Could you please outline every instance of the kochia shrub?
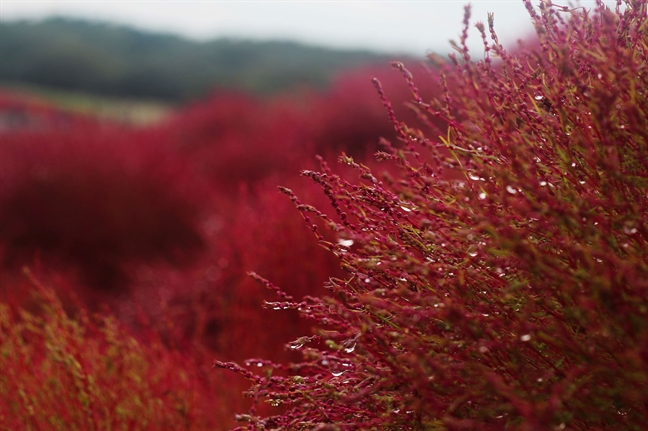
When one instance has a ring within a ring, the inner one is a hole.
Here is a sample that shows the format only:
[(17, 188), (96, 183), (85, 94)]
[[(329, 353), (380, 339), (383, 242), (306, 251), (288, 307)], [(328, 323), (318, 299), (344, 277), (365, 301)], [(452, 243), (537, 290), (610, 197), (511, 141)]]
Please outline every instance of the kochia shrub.
[[(466, 44), (471, 9), (466, 8), (465, 26), (455, 54), (438, 80), (449, 91), (431, 102), (420, 96), (411, 74), (400, 64), (393, 65), (411, 86), (415, 107), (424, 123), (443, 118), (448, 129), (440, 134), (433, 126), (424, 132), (397, 120), (379, 84), (375, 83), (400, 138), (376, 157), (400, 168), (400, 174), (382, 177), (343, 155), (341, 161), (356, 168), (361, 178), (356, 184), (340, 178), (323, 162), (321, 172), (303, 172), (321, 186), (335, 210), (335, 219), (304, 203), (289, 189), (285, 189), (322, 245), (337, 255), (349, 275), (329, 280), (330, 297), (297, 300), (255, 275), (261, 282), (279, 294), (269, 308), (299, 310), (304, 317), (316, 320), (321, 330), (288, 344), (289, 349), (303, 352), (303, 362), (286, 365), (255, 359), (243, 366), (215, 361), (215, 366), (237, 371), (254, 382), (248, 396), (284, 408), (274, 416), (263, 417), (254, 409), (237, 419), (248, 422), (242, 429), (400, 429), (540, 430), (555, 429), (641, 430), (648, 421), (648, 130), (648, 25), (646, 1), (631, 1), (612, 12), (599, 2), (594, 10), (540, 4), (539, 12), (524, 1), (538, 32), (538, 48), (511, 54), (499, 44), (490, 15), (487, 26), (477, 23), (486, 47), (483, 61), (471, 61)], [(327, 241), (313, 223), (320, 218), (337, 235), (338, 241)]]
[(167, 349), (153, 331), (145, 340), (135, 338), (132, 333), (112, 317), (91, 315), (81, 306), (73, 319), (68, 315), (52, 289), (44, 287), (32, 278), (31, 293), (35, 296), (31, 312), (15, 306), (9, 301), (0, 300), (0, 425), (1, 430), (194, 430), (215, 429), (224, 415), (221, 405), (213, 399), (219, 397), (214, 388), (226, 386), (231, 382), (211, 379), (199, 370), (201, 352), (183, 352)]
[(122, 290), (129, 278), (122, 265), (127, 262), (167, 261), (177, 265), (190, 262), (204, 246), (199, 227), (200, 218), (206, 210), (204, 193), (206, 189), (181, 159), (157, 146), (156, 142), (140, 140), (137, 133), (106, 125), (88, 123), (41, 131), (18, 131), (5, 135), (0, 150), (0, 259), (4, 268), (19, 268), (24, 264), (31, 265), (38, 257), (52, 267), (77, 267), (85, 284), (107, 290)]

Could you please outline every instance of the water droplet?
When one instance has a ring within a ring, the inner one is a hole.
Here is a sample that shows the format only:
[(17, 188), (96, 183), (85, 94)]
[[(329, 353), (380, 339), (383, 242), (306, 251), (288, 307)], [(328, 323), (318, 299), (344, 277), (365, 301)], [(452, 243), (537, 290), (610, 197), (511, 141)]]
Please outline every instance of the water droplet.
[(288, 304), (279, 302), (272, 302), (264, 301), (263, 306), (265, 308), (271, 308), (274, 310), (283, 310), (291, 308)]
[(475, 251), (473, 252), (468, 252), (468, 255), (472, 257), (478, 256), (476, 255), (479, 254)]
[(469, 180), (470, 179), (474, 181), (477, 181), (482, 179), (479, 176), (475, 175), (471, 174), (473, 173), (468, 173)]
[(538, 184), (540, 184), (540, 186), (544, 187), (548, 184), (547, 183), (546, 181), (542, 181)]
[(539, 382), (543, 382), (543, 378), (538, 378), (537, 381)]
[(411, 212), (412, 210), (404, 206), (401, 206), (401, 210), (402, 209), (407, 212)]
[(479, 198), (480, 200), (484, 200), (486, 197), (487, 196), (486, 193), (483, 192), (479, 194)]
[(507, 192), (511, 194), (516, 194), (517, 192), (518, 191), (511, 186), (509, 184), (506, 188)]
[(348, 371), (350, 371), (353, 367), (352, 363), (342, 362), (334, 358), (332, 361), (322, 360), (321, 364), (328, 367), (330, 372), (333, 376), (337, 377)]
[(601, 79), (602, 78), (602, 74), (600, 73), (598, 73), (597, 76), (598, 79)]
[(637, 232), (637, 228), (632, 226), (631, 224), (625, 224), (623, 228), (624, 233), (631, 235), (635, 234)]
[(480, 346), (479, 348), (479, 352), (482, 353), (486, 353), (488, 352), (488, 348), (484, 346)]
[(544, 97), (540, 94), (536, 94), (534, 97), (534, 99), (539, 101), (543, 99)]
[(347, 353), (351, 353), (355, 350), (356, 344), (357, 343), (354, 343), (348, 347), (344, 348), (344, 351)]
[(521, 341), (526, 342), (531, 340), (531, 335), (529, 334), (524, 334), (526, 335), (522, 335), (520, 338)]
[(349, 247), (353, 245), (354, 243), (354, 241), (350, 239), (338, 239), (338, 244), (343, 246), (345, 247)]

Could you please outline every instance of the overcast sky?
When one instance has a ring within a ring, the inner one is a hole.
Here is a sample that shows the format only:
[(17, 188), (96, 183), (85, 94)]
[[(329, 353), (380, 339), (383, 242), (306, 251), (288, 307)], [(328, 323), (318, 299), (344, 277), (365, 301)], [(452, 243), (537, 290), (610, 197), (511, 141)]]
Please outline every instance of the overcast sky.
[[(421, 56), (432, 50), (443, 53), (450, 51), (448, 40), (457, 38), (460, 32), (464, 6), (469, 0), (333, 1), (298, 1), (262, 0), (253, 1), (173, 0), (70, 0), (66, 1), (0, 0), (0, 20), (13, 20), (26, 18), (38, 19), (54, 15), (60, 15), (106, 21), (134, 26), (141, 29), (177, 33), (194, 39), (203, 40), (225, 36), (259, 39), (286, 39), (339, 48), (364, 48), (386, 52), (406, 52)], [(473, 0), (473, 23), (479, 20), (486, 22), (487, 12), (495, 12), (496, 29), (502, 41), (510, 43), (533, 32), (528, 15), (521, 0)], [(473, 30), (471, 50), (481, 49), (481, 43)], [(591, 5), (591, 1), (580, 2)]]

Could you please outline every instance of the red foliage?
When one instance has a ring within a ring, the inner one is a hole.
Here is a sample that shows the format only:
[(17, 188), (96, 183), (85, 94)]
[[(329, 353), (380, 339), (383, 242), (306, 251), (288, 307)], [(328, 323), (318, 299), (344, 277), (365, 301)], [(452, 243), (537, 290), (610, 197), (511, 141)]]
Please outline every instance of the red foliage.
[(280, 100), (265, 101), (238, 94), (217, 94), (205, 101), (188, 107), (157, 132), (172, 148), (191, 160), (199, 172), (207, 176), (222, 187), (222, 191), (236, 191), (239, 183), (259, 180), (274, 172), (282, 171), (296, 164), (308, 151), (302, 148), (308, 142), (302, 121), (302, 115), (297, 107), (284, 103)]
[(126, 274), (120, 269), (123, 263), (141, 260), (162, 259), (178, 264), (191, 262), (191, 254), (203, 248), (203, 241), (198, 231), (199, 211), (205, 207), (199, 183), (189, 170), (170, 154), (138, 140), (136, 135), (107, 126), (91, 125), (78, 125), (68, 130), (49, 130), (45, 135), (37, 132), (7, 134), (0, 149), (0, 241), (3, 247), (3, 264), (8, 267), (18, 267), (33, 260), (35, 256), (52, 264), (79, 268), (85, 281), (92, 285), (106, 289), (114, 289), (125, 285)]
[[(461, 79), (447, 83), (430, 78), (417, 90), (406, 70), (364, 70), (341, 76), (326, 94), (308, 91), (265, 100), (239, 94), (217, 94), (183, 109), (161, 126), (135, 131), (75, 116), (13, 97), (0, 96), (0, 127), (4, 127), (0, 152), (0, 256), (4, 266), (3, 299), (14, 310), (34, 307), (18, 269), (23, 265), (32, 266), (55, 287), (69, 316), (81, 316), (86, 305), (114, 314), (126, 327), (115, 330), (125, 337), (132, 333), (139, 344), (135, 349), (144, 364), (159, 354), (157, 373), (179, 368), (189, 374), (176, 381), (158, 382), (151, 387), (119, 385), (117, 379), (98, 380), (97, 386), (140, 395), (146, 393), (168, 408), (174, 421), (184, 416), (194, 427), (231, 427), (231, 413), (249, 407), (237, 394), (247, 386), (241, 377), (206, 373), (207, 357), (236, 362), (252, 356), (275, 362), (296, 361), (304, 338), (284, 350), (282, 345), (310, 331), (315, 323), (335, 330), (335, 306), (306, 307), (301, 312), (322, 318), (317, 321), (299, 318), (298, 310), (286, 309), (280, 315), (272, 309), (286, 305), (246, 275), (249, 270), (265, 275), (298, 301), (323, 294), (325, 284), (333, 288), (344, 275), (339, 266), (354, 270), (355, 280), (373, 278), (372, 257), (363, 255), (364, 242), (375, 227), (394, 233), (384, 244), (401, 241), (408, 234), (389, 225), (374, 227), (375, 205), (398, 214), (405, 210), (393, 200), (385, 203), (380, 191), (366, 193), (361, 210), (342, 210), (331, 219), (312, 221), (321, 241), (313, 243), (311, 233), (300, 224), (301, 215), (313, 215), (314, 208), (297, 201), (300, 215), (275, 187), (283, 183), (303, 199), (321, 208), (331, 198), (336, 205), (361, 193), (350, 185), (351, 173), (343, 172), (338, 184), (326, 185), (331, 177), (306, 174), (323, 185), (327, 194), (320, 195), (318, 185), (296, 177), (298, 169), (313, 168), (315, 154), (332, 155), (342, 150), (362, 161), (378, 149), (386, 151), (382, 158), (416, 159), (413, 145), (435, 146), (433, 153), (419, 157), (429, 164), (401, 174), (398, 162), (387, 168), (395, 184), (420, 180), (432, 170), (437, 179), (465, 178), (451, 145), (438, 149), (437, 136), (459, 130), (459, 124), (480, 124), (456, 105), (426, 117), (428, 97), (455, 104), (447, 93), (466, 86)], [(72, 356), (91, 374), (105, 371), (94, 362), (111, 347), (91, 321), (74, 319), (89, 328), (82, 339), (77, 339)], [(38, 376), (61, 381), (69, 395), (79, 395), (54, 364), (58, 357), (43, 354), (45, 340), (40, 333), (29, 347), (38, 350), (20, 358), (55, 370)], [(81, 409), (78, 400), (62, 397), (49, 385), (41, 396), (49, 405), (42, 412), (55, 412), (83, 428), (91, 425), (69, 412)], [(386, 114), (369, 78), (378, 75), (394, 112)], [(31, 368), (18, 360), (7, 364), (18, 382), (29, 379)], [(408, 279), (409, 257), (405, 253), (401, 267), (387, 261), (391, 276)], [(9, 414), (18, 429), (23, 423), (16, 415), (31, 405), (24, 398)], [(116, 406), (105, 398), (96, 398), (94, 417)], [(381, 137), (407, 141), (397, 149), (378, 144)], [(177, 384), (177, 406), (165, 391)], [(86, 363), (79, 359), (86, 348), (96, 354)], [(434, 75), (423, 66), (414, 70), (417, 76)], [(27, 382), (30, 395), (36, 392), (37, 380)], [(423, 124), (425, 134), (404, 124)], [(141, 414), (147, 418), (160, 412), (154, 409)], [(367, 179), (373, 178), (362, 167), (355, 165)], [(134, 366), (131, 381), (143, 370)], [(414, 89), (422, 95), (420, 101), (410, 95)], [(21, 334), (10, 335), (12, 343), (18, 343)], [(491, 116), (498, 110), (480, 105)], [(482, 93), (472, 102), (489, 100)], [(208, 408), (219, 405), (209, 418)], [(274, 413), (269, 406), (258, 413)], [(184, 413), (173, 415), (178, 404)], [(136, 420), (124, 426), (141, 426)], [(202, 378), (204, 386), (192, 386)], [(185, 414), (189, 404), (195, 413)], [(192, 403), (197, 396), (205, 403)]]
[[(207, 421), (223, 429), (231, 425), (231, 412), (248, 407), (237, 395), (247, 386), (239, 377), (223, 386), (223, 376), (205, 374), (207, 351), (223, 360), (240, 360), (252, 356), (264, 356), (276, 361), (296, 360), (295, 352), (285, 352), (280, 346), (310, 329), (311, 324), (289, 311), (278, 317), (270, 309), (258, 310), (256, 305), (263, 300), (272, 302), (274, 297), (245, 274), (253, 270), (270, 276), (296, 297), (320, 294), (330, 275), (341, 276), (338, 261), (315, 242), (299, 223), (300, 216), (276, 188), (277, 183), (289, 185), (298, 193), (324, 205), (325, 199), (308, 180), (295, 178), (299, 169), (315, 163), (314, 153), (332, 154), (342, 148), (359, 155), (372, 153), (381, 135), (395, 136), (365, 71), (343, 78), (327, 93), (306, 92), (267, 100), (236, 94), (218, 94), (184, 109), (168, 122), (153, 128), (135, 131), (65, 113), (13, 97), (0, 99), (0, 119), (9, 119), (0, 149), (0, 256), (3, 265), (2, 300), (13, 309), (38, 310), (19, 268), (28, 265), (55, 288), (69, 316), (81, 315), (86, 307), (115, 315), (136, 337), (143, 356), (161, 354), (160, 371), (184, 361), (191, 376), (218, 381), (205, 384), (218, 396), (215, 401), (200, 390), (184, 392), (182, 396), (205, 398), (219, 407)], [(61, 415), (81, 428), (91, 426), (72, 413), (79, 405), (48, 386), (41, 394), (43, 415)], [(29, 392), (36, 389), (31, 366), (50, 367), (54, 359), (40, 351), (22, 358), (33, 365), (19, 367), (20, 359), (7, 364), (17, 382), (29, 380)], [(90, 346), (106, 344), (97, 331), (88, 329), (85, 339), (76, 341), (75, 360)], [(7, 414), (18, 429), (29, 404), (25, 399)], [(167, 407), (173, 403), (157, 386), (145, 390)], [(168, 352), (159, 353), (161, 346), (186, 350), (181, 359)], [(96, 410), (114, 407), (105, 398), (93, 400)], [(42, 379), (64, 379), (55, 365), (51, 374), (41, 374)], [(143, 315), (161, 338), (154, 338), (140, 321)], [(407, 87), (397, 80), (395, 93), (404, 101)], [(46, 339), (35, 337), (28, 348), (41, 349)], [(60, 381), (68, 396), (77, 396), (69, 381)], [(100, 366), (82, 364), (87, 373), (102, 373)], [(126, 385), (122, 388), (141, 396), (145, 388)], [(110, 394), (113, 387), (116, 380), (100, 380)]]
[[(393, 139), (397, 136), (394, 125), (385, 120), (386, 116), (373, 87), (370, 83), (372, 78), (379, 77), (400, 119), (405, 122), (412, 122), (416, 120), (416, 115), (412, 110), (410, 89), (399, 75), (387, 69), (367, 69), (341, 75), (330, 90), (315, 103), (314, 115), (311, 119), (311, 134), (318, 153), (322, 155), (336, 154), (343, 150), (354, 157), (365, 158), (379, 148), (378, 143), (380, 138)], [(428, 83), (420, 90), (427, 98), (440, 93), (441, 87), (427, 80)], [(415, 68), (416, 72), (427, 73), (427, 69), (422, 64)], [(445, 128), (441, 121), (434, 121), (435, 126)]]
[[(648, 209), (648, 132), (648, 13), (646, 1), (629, 2), (614, 13), (599, 2), (594, 11), (541, 3), (539, 14), (525, 1), (539, 34), (539, 49), (509, 53), (499, 44), (489, 16), (488, 28), (478, 23), (487, 49), (484, 61), (472, 62), (465, 44), (471, 11), (468, 6), (458, 52), (444, 68), (440, 82), (448, 81), (444, 95), (429, 102), (420, 97), (406, 68), (395, 63), (410, 85), (419, 110), (429, 117), (446, 120), (448, 132), (436, 137), (399, 123), (385, 98), (391, 121), (399, 133), (396, 143), (377, 157), (399, 168), (400, 174), (382, 177), (345, 155), (340, 161), (356, 169), (361, 180), (348, 182), (322, 163), (321, 172), (303, 172), (321, 187), (333, 206), (335, 219), (304, 203), (291, 190), (286, 191), (321, 244), (338, 256), (348, 275), (327, 282), (331, 297), (296, 300), (269, 282), (254, 276), (278, 295), (271, 308), (299, 311), (319, 325), (314, 335), (296, 339), (286, 347), (304, 353), (302, 362), (287, 364), (255, 360), (245, 366), (215, 360), (215, 366), (233, 370), (253, 382), (248, 396), (282, 408), (268, 417), (254, 408), (237, 419), (249, 423), (239, 429), (308, 429), (331, 430), (372, 429), (529, 430), (568, 429), (643, 430), (648, 422)], [(313, 226), (316, 219), (341, 240), (333, 242)], [(497, 69), (490, 57), (502, 59)]]
[(73, 318), (68, 315), (52, 290), (32, 281), (29, 287), (33, 296), (31, 312), (0, 303), (0, 387), (0, 416), (4, 428), (15, 430), (39, 429), (56, 430), (102, 430), (106, 429), (151, 430), (200, 430), (221, 427), (230, 407), (219, 402), (222, 397), (214, 388), (231, 386), (237, 380), (206, 374), (206, 354), (198, 350), (171, 350), (161, 342), (154, 331), (147, 331), (146, 337), (134, 338), (131, 332), (111, 316), (91, 315), (81, 306)]

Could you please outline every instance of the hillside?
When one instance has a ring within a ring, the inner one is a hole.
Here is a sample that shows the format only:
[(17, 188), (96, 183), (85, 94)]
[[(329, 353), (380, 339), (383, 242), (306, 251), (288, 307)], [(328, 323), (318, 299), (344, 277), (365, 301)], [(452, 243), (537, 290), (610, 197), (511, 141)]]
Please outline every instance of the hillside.
[(302, 45), (294, 42), (278, 41), (263, 42), (232, 39), (221, 39), (205, 42), (197, 42), (174, 35), (150, 33), (123, 26), (64, 18), (52, 18), (42, 21), (0, 21), (0, 84), (33, 84), (46, 87), (113, 96), (123, 96), (172, 101), (182, 101), (201, 95), (214, 88), (225, 88), (267, 94), (305, 85), (323, 87), (336, 72), (369, 64), (384, 64), (397, 58), (364, 51), (345, 51)]

